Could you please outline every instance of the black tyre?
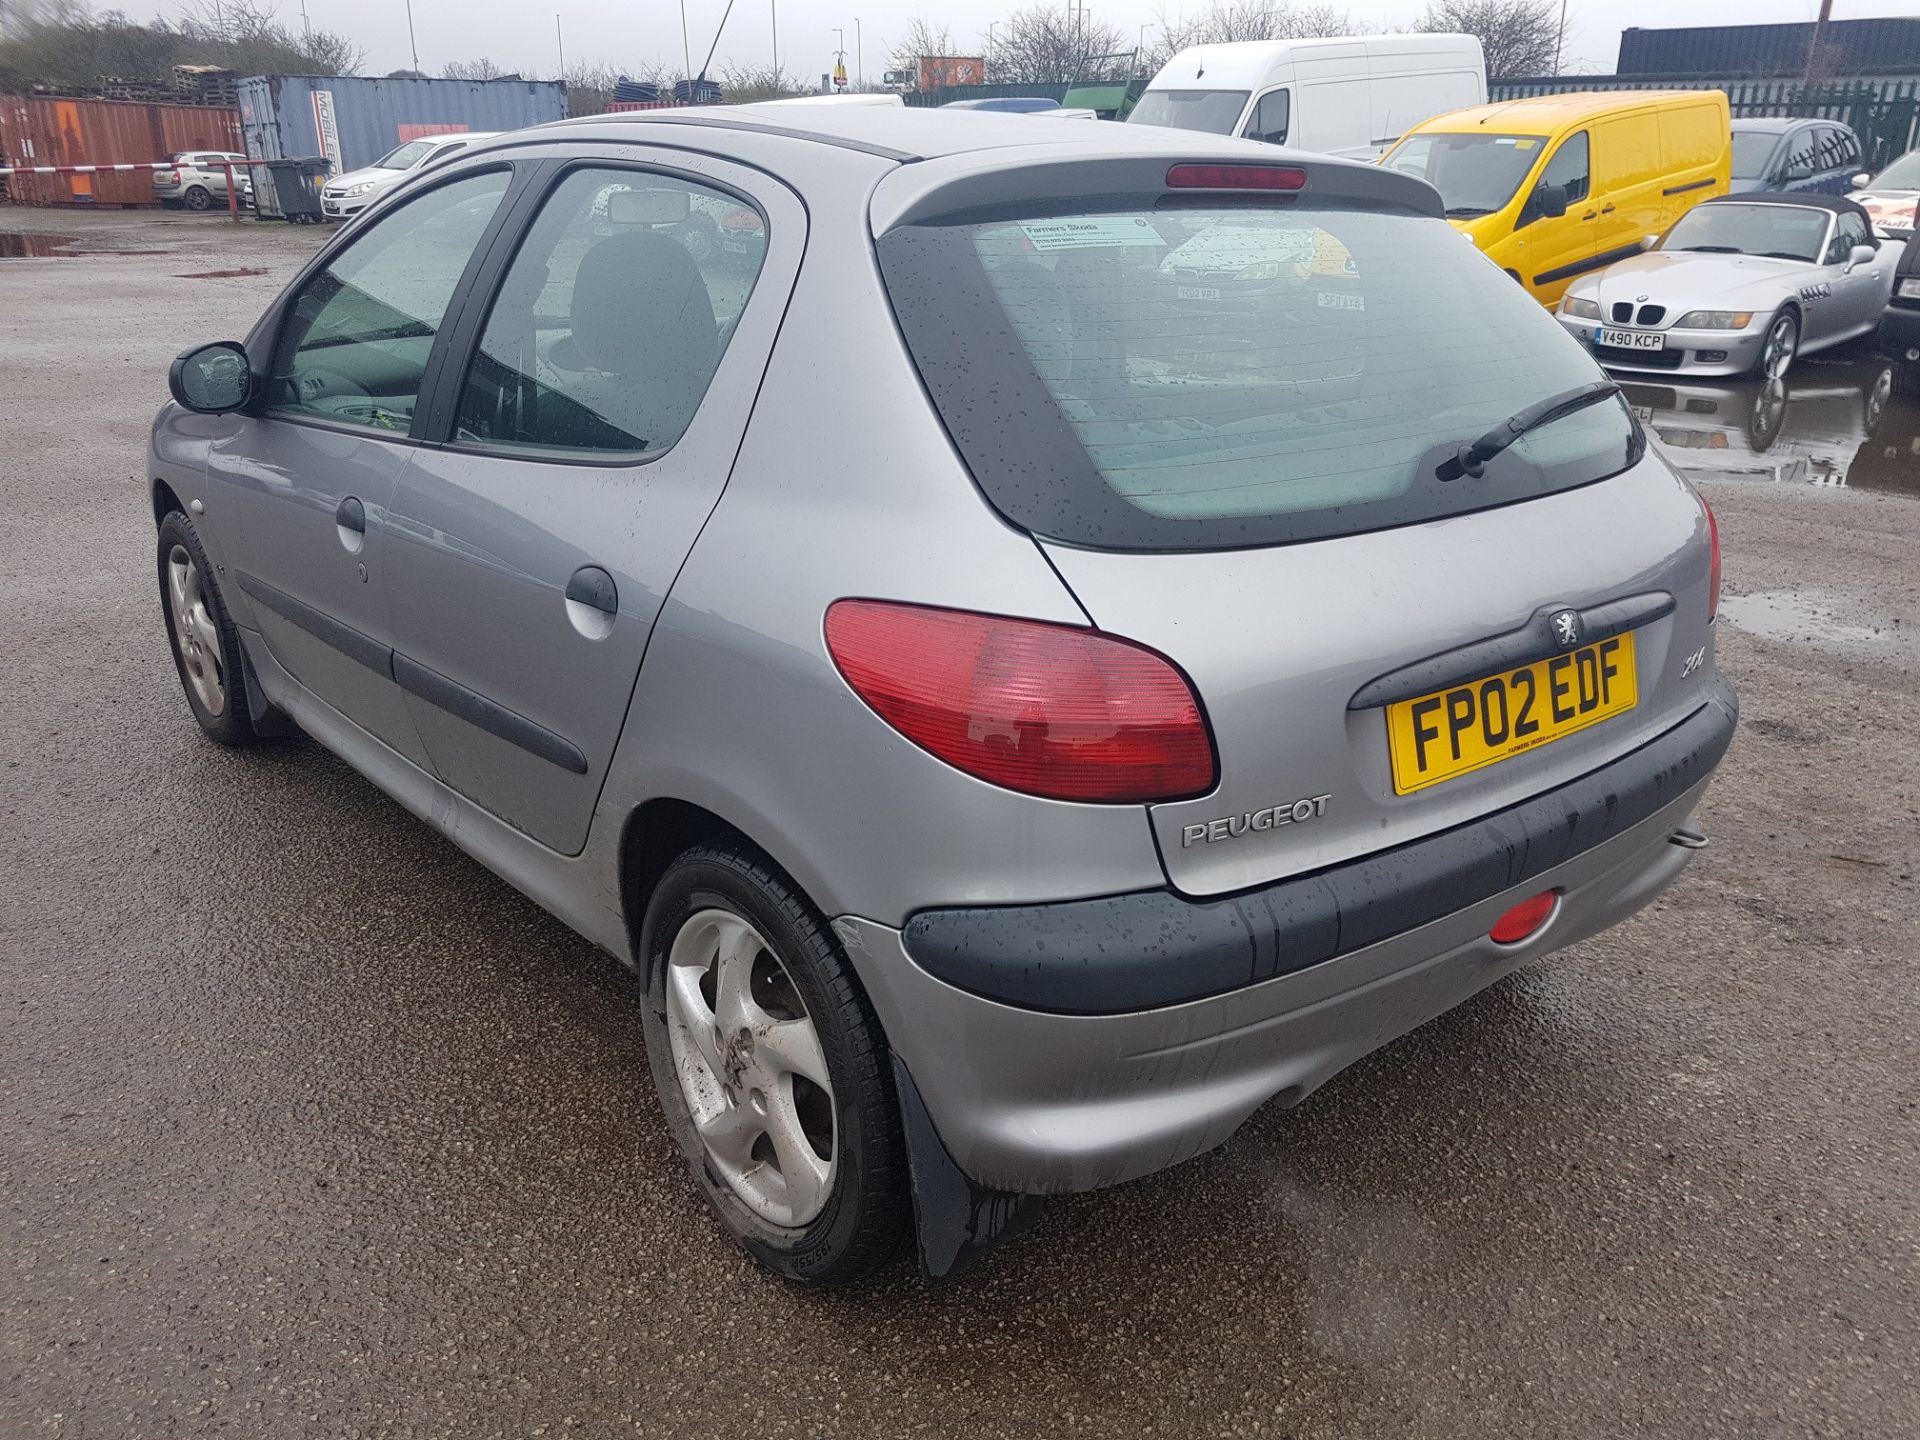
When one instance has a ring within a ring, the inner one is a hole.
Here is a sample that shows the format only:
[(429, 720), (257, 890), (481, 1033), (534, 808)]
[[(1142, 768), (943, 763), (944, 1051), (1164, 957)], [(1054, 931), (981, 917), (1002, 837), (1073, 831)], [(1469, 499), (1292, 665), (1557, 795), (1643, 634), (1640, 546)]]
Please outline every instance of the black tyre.
[(159, 528), (157, 556), (163, 615), (173, 657), (189, 705), (203, 732), (220, 744), (239, 748), (257, 743), (261, 737), (251, 718), (239, 638), (198, 537), (188, 517), (177, 510), (167, 513)]
[(1893, 394), (1911, 398), (1920, 398), (1920, 362), (1910, 361), (1898, 361), (1893, 368), (1891, 387)]
[(768, 1268), (789, 1279), (825, 1285), (856, 1283), (896, 1258), (911, 1233), (907, 1163), (884, 1037), (856, 978), (825, 920), (785, 876), (765, 860), (744, 850), (702, 846), (672, 862), (653, 893), (641, 934), (647, 981), (646, 1042), (657, 1092), (672, 1132), (713, 1212), (746, 1250)]
[(1752, 377), (1768, 381), (1782, 381), (1789, 372), (1797, 354), (1801, 331), (1800, 316), (1792, 307), (1788, 306), (1777, 312), (1769, 322), (1760, 352), (1748, 373)]
[(195, 211), (204, 211), (210, 209), (213, 202), (211, 194), (205, 187), (196, 185), (189, 188), (182, 197), (186, 208)]

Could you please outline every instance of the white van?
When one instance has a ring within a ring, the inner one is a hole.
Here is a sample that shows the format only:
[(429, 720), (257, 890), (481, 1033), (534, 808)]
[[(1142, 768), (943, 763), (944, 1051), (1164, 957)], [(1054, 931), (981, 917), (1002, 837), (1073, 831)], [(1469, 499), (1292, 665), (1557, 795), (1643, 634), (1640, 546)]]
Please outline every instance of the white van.
[(1405, 34), (1200, 45), (1180, 52), (1153, 78), (1127, 122), (1246, 137), (1349, 158), (1372, 159), (1385, 152), (1411, 127), (1434, 116), (1485, 102), (1487, 91), (1483, 50), (1477, 37), (1454, 34)]

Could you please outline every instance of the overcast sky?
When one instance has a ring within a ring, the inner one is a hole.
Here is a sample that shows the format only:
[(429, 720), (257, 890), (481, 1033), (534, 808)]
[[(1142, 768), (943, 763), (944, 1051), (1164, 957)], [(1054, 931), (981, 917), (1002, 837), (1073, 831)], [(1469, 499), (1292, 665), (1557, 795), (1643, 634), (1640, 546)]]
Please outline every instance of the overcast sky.
[[(511, 5), (463, 0), (411, 0), (421, 69), (436, 74), (447, 62), (486, 55), (510, 70), (551, 75), (557, 68), (555, 11), (560, 15), (568, 58), (631, 67), (656, 59), (678, 61), (683, 51), (679, 7), (671, 0), (636, 5), (618, 0), (550, 0)], [(978, 51), (989, 23), (1024, 5), (1020, 0), (953, 0), (925, 4), (911, 0), (736, 0), (713, 64), (766, 65), (772, 58), (771, 30), (776, 6), (781, 64), (788, 72), (813, 81), (832, 66), (836, 26), (844, 28), (849, 74), (863, 57), (866, 76), (877, 81), (886, 56), (910, 16), (920, 12), (952, 29), (958, 54)], [(1565, 70), (1612, 71), (1621, 28), (1809, 20), (1818, 12), (1814, 0), (1569, 0)], [(367, 73), (383, 73), (410, 64), (405, 0), (304, 0), (312, 25), (344, 32), (367, 48)], [(1089, 13), (1130, 33), (1183, 10), (1179, 0), (1091, 0)], [(1425, 10), (1424, 0), (1346, 0), (1358, 32), (1408, 27)], [(726, 7), (726, 0), (685, 0), (694, 68), (700, 65)], [(1836, 0), (1836, 19), (1911, 14), (1916, 0)], [(277, 0), (282, 19), (298, 25), (303, 0)], [(125, 10), (171, 14), (173, 1), (133, 2)], [(1186, 10), (1204, 10), (1206, 0), (1187, 0)], [(857, 19), (864, 56), (855, 56)]]

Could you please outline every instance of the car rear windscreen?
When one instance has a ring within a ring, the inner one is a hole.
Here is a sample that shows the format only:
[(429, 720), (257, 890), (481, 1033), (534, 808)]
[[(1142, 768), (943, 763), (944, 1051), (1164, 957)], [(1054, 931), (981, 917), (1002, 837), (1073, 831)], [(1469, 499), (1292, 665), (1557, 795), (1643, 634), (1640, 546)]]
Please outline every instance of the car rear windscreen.
[(1613, 400), (1536, 428), (1471, 479), (1440, 480), (1440, 466), (1459, 449), (1532, 404), (1603, 376), (1594, 361), (1527, 293), (1443, 221), (1396, 211), (1273, 203), (1206, 203), (971, 219), (900, 227), (879, 241), (882, 270), (908, 345), (939, 413), (987, 498), (1014, 523), (1047, 537), (1099, 549), (1206, 549), (1282, 543), (1424, 521), (1593, 482), (1637, 462), (1645, 441), (1627, 408)]

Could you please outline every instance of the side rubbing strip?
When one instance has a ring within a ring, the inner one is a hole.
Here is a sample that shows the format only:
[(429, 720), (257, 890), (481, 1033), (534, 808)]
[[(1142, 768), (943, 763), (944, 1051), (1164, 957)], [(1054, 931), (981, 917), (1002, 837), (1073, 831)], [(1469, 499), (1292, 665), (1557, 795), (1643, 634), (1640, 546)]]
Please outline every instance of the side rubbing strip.
[(585, 755), (567, 739), (397, 652), (392, 655), (392, 677), (405, 690), (472, 725), (571, 772), (584, 775), (589, 769)]
[(390, 673), (391, 648), (245, 572), (236, 572), (240, 588), (254, 600), (359, 663), (382, 674)]
[(1575, 262), (1548, 270), (1533, 277), (1535, 284), (1548, 284), (1585, 273), (1643, 253), (1640, 244), (1636, 243), (1596, 254)]
[(1713, 177), (1705, 177), (1695, 181), (1663, 189), (1662, 196), (1671, 196), (1710, 186), (1714, 183)]

